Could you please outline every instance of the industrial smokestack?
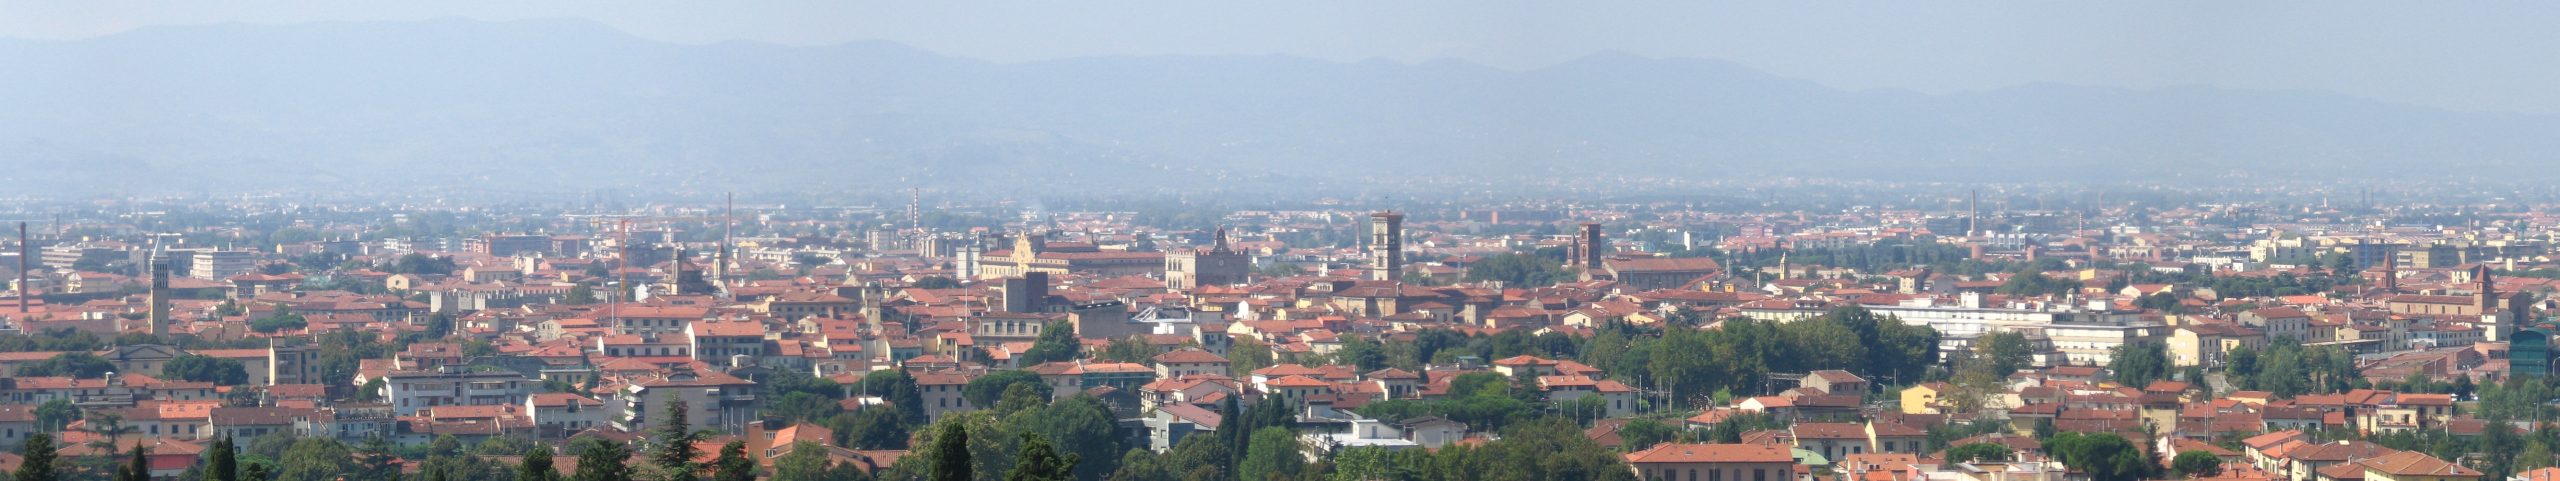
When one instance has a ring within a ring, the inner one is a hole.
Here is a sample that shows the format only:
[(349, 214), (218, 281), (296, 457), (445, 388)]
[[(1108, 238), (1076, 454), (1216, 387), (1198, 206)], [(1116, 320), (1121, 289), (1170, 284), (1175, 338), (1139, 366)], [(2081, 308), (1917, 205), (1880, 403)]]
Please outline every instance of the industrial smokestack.
[(1978, 207), (1979, 199), (1978, 190), (1969, 191), (1968, 205), (1967, 232), (1967, 238), (1978, 236), (1978, 217), (1979, 211)]

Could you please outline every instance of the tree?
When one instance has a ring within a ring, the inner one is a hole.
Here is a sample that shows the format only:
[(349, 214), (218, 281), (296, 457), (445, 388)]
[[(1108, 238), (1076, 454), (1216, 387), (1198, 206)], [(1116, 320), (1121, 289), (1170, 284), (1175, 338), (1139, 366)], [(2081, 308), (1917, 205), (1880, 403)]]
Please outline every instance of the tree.
[(834, 262), (834, 258), (829, 256), (818, 254), (804, 252), (800, 253), (793, 253), (792, 258), (793, 264), (804, 270), (828, 264)]
[(755, 481), (756, 462), (746, 454), (747, 446), (743, 441), (731, 441), (724, 445), (713, 463), (715, 472), (712, 481)]
[(2542, 436), (2537, 435), (2535, 439), (2528, 442), (2524, 450), (2515, 457), (2513, 472), (2523, 472), (2553, 466), (2555, 461), (2553, 450), (2542, 440)]
[(833, 399), (827, 396), (808, 392), (782, 392), (772, 401), (767, 403), (764, 409), (766, 415), (792, 421), (810, 421), (822, 419), (835, 415), (841, 410), (841, 406)]
[(30, 434), (21, 448), (20, 453), (22, 460), (17, 470), (12, 473), (11, 481), (61, 481), (61, 476), (56, 465), (58, 454), (51, 435), (41, 432)]
[(1011, 385), (1024, 384), (1035, 385), (1045, 401), (1051, 393), (1051, 387), (1040, 378), (1038, 374), (1025, 370), (1004, 370), (989, 373), (971, 380), (962, 387), (962, 395), (972, 406), (987, 407), (994, 407)]
[(1541, 255), (1514, 253), (1506, 253), (1488, 257), (1467, 267), (1464, 280), (1472, 282), (1499, 282), (1508, 287), (1528, 288), (1546, 286), (1573, 280), (1576, 274), (1573, 270), (1563, 267), (1560, 260)]
[(803, 442), (791, 446), (790, 451), (775, 460), (773, 481), (820, 481), (826, 478), (829, 461), (825, 453), (825, 448), (813, 442)]
[(122, 421), (122, 415), (112, 411), (106, 411), (88, 415), (86, 421), (90, 431), (104, 435), (106, 444), (116, 444), (117, 439), (124, 433), (132, 430), (132, 428), (124, 425)]
[(878, 370), (868, 374), (856, 386), (862, 394), (881, 397), (887, 403), (896, 408), (896, 412), (903, 416), (907, 425), (922, 425), (926, 419), (921, 391), (912, 375), (901, 369)]
[(592, 287), (584, 284), (579, 284), (572, 287), (564, 296), (562, 303), (569, 305), (584, 305), (597, 303), (599, 300)]
[(1149, 363), (1152, 357), (1160, 353), (1157, 349), (1147, 343), (1146, 337), (1133, 335), (1111, 340), (1102, 351), (1094, 354), (1094, 359), (1115, 362), (1142, 363)]
[(1985, 367), (1990, 372), (2003, 378), (2031, 364), (2035, 349), (2023, 333), (2012, 331), (2002, 331), (1983, 336), (1973, 347), (1974, 358), (1970, 362), (1988, 363)]
[(2172, 469), (2183, 476), (2190, 478), (2197, 478), (2218, 476), (2222, 471), (2222, 459), (2210, 452), (2199, 450), (2180, 451), (2172, 460)]
[(1618, 431), (1623, 447), (1628, 451), (1639, 451), (1663, 442), (1672, 440), (1678, 436), (1678, 429), (1669, 424), (1650, 418), (1638, 418), (1621, 425)]
[(35, 412), (37, 423), (36, 429), (42, 432), (58, 432), (67, 427), (70, 422), (82, 419), (82, 411), (66, 399), (56, 398), (45, 402), (38, 407)]
[(516, 481), (560, 481), (560, 475), (554, 465), (553, 460), (553, 454), (548, 447), (539, 447), (534, 449), (527, 450), (523, 455), (517, 469)]
[(307, 320), (302, 316), (292, 312), (288, 309), (280, 309), (269, 315), (251, 320), (250, 325), (251, 329), (257, 332), (271, 334), (288, 329), (302, 329), (308, 326)]
[(1080, 356), (1079, 351), (1081, 344), (1078, 340), (1072, 324), (1064, 321), (1047, 323), (1031, 348), (1019, 356), (1018, 361), (1021, 365), (1027, 366), (1050, 362), (1073, 360)]
[[(1060, 452), (1077, 454), (1082, 461), (1073, 467), (1077, 478), (1084, 479), (1098, 479), (1106, 476), (1115, 468), (1121, 454), (1129, 447), (1119, 428), (1117, 418), (1108, 406), (1093, 397), (1080, 395), (1043, 406), (1020, 410), (1002, 418), (1001, 425), (1012, 428), (1011, 432), (1028, 433), (1040, 436)], [(987, 440), (1008, 439), (1011, 435), (990, 435)], [(1013, 454), (1013, 450), (1002, 450), (1006, 454)]]
[(131, 452), (132, 453), (127, 464), (119, 468), (117, 475), (117, 481), (151, 481), (150, 470), (147, 460), (147, 450), (143, 444), (137, 443)]
[(1994, 443), (1972, 443), (1949, 448), (1945, 453), (1944, 459), (1949, 462), (1970, 462), (1983, 461), (2002, 462), (2014, 460), (2015, 453), (2005, 445)]
[(998, 416), (1002, 416), (1046, 406), (1051, 399), (1050, 390), (1045, 384), (1027, 383), (1016, 383), (1007, 386), (999, 401), (992, 406)]
[(930, 481), (971, 481), (973, 477), (966, 428), (958, 423), (945, 423), (934, 439), (930, 448), (932, 461), (929, 477)]
[(666, 408), (662, 421), (652, 434), (650, 441), (657, 443), (652, 458), (653, 465), (664, 471), (670, 479), (689, 479), (695, 471), (695, 458), (698, 454), (693, 444), (702, 436), (692, 429), (687, 419), (689, 408), (683, 400), (670, 400)]
[(1021, 447), (1013, 468), (1005, 476), (1005, 481), (1066, 481), (1076, 479), (1074, 469), (1081, 459), (1080, 455), (1071, 453), (1061, 456), (1055, 451), (1047, 440), (1035, 434), (1023, 433)]
[(194, 382), (208, 382), (222, 386), (232, 386), (246, 383), (249, 379), (244, 364), (237, 360), (190, 354), (185, 354), (174, 358), (163, 365), (163, 376)]
[(587, 447), (580, 452), (577, 470), (570, 479), (574, 481), (632, 481), (629, 448), (621, 442), (599, 439), (592, 439)]
[(1247, 338), (1237, 338), (1230, 347), (1227, 356), (1230, 362), (1230, 372), (1244, 373), (1274, 365), (1276, 361), (1273, 353), (1268, 346), (1258, 341)]
[(1342, 339), (1342, 346), (1335, 355), (1339, 363), (1355, 366), (1361, 372), (1370, 372), (1385, 368), (1388, 360), (1384, 346), (1377, 341), (1358, 336), (1348, 336)]
[(2163, 344), (2151, 342), (2138, 342), (2117, 346), (2108, 367), (2113, 371), (2112, 379), (2120, 384), (2139, 388), (2154, 381), (2168, 378), (2172, 368)]
[(113, 372), (116, 368), (112, 363), (94, 354), (86, 352), (63, 352), (43, 361), (21, 367), (16, 372), (17, 377), (69, 377), (83, 379), (91, 379), (103, 377), (106, 373)]
[(356, 461), (354, 468), (357, 472), (354, 477), (358, 479), (396, 479), (402, 471), (401, 458), (394, 452), (398, 450), (386, 437), (376, 435), (368, 438), (363, 445), (352, 454)]
[(1301, 454), (1296, 434), (1285, 427), (1265, 427), (1253, 432), (1245, 457), (1238, 465), (1238, 480), (1255, 481), (1294, 478), (1303, 468), (1304, 458)]
[(398, 258), (383, 270), (388, 273), (399, 274), (414, 274), (447, 275), (451, 274), (457, 269), (457, 265), (450, 257), (432, 257), (417, 253), (410, 253)]
[(204, 481), (238, 481), (238, 472), (236, 446), (231, 438), (226, 437), (218, 440), (206, 451), (204, 466)]
[(838, 445), (859, 450), (907, 450), (910, 432), (903, 423), (894, 406), (868, 408), (850, 414), (840, 415), (830, 420), (829, 426), (839, 438)]
[(2088, 473), (2093, 481), (2137, 481), (2143, 478), (2153, 466), (2138, 446), (2116, 434), (2068, 432), (2045, 439), (2043, 449), (2054, 459), (2073, 469)]
[[(330, 481), (341, 476), (352, 478), (370, 478), (364, 473), (358, 473), (353, 459), (357, 456), (336, 440), (325, 438), (299, 438), (286, 447), (281, 455), (276, 455), (276, 481)], [(391, 478), (400, 474), (398, 470), (380, 478)], [(347, 475), (356, 472), (356, 477)]]

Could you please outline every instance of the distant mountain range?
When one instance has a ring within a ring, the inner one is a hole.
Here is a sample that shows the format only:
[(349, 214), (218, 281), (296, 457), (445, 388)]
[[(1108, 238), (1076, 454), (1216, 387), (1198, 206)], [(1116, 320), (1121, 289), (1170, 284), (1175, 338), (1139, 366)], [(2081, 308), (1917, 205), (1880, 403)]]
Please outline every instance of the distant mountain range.
[(1278, 56), (1102, 57), (1005, 64), (950, 57), (885, 42), (806, 48), (746, 43), (687, 45), (654, 42), (578, 21), (446, 22), (164, 27), (78, 41), (0, 41), (0, 180), (31, 190), (126, 191), (155, 189), (380, 188), (427, 184), (535, 191), (610, 186), (854, 188), (912, 183), (948, 188), (1157, 191), (1318, 183), (1394, 185), (1402, 178), (1576, 179), (1604, 173), (1719, 178), (1777, 175), (1958, 181), (2121, 180), (2211, 181), (2250, 176), (2438, 178), (2548, 176), (2560, 146), (2560, 119), (2544, 116), (2461, 113), (2313, 92), (2182, 88), (2147, 90), (2036, 85), (1954, 95), (1840, 90), (1717, 61), (1602, 54), (1540, 69), (1509, 71), (1462, 63), (1331, 62)]

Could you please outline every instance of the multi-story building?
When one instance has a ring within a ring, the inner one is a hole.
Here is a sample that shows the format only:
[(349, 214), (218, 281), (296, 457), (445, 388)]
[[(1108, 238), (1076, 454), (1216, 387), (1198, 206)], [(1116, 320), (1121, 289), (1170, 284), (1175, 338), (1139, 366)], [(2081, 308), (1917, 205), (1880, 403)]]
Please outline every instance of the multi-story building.
[(398, 416), (410, 416), (425, 408), (462, 405), (484, 406), (516, 404), (523, 401), (524, 397), (540, 390), (541, 382), (514, 371), (502, 369), (484, 369), (462, 365), (449, 365), (430, 370), (395, 371), (385, 376), (386, 397)]
[[(1915, 298), (1893, 305), (1862, 306), (1879, 317), (1891, 316), (1908, 324), (1929, 326), (1941, 333), (1940, 349), (1941, 359), (1952, 359), (1970, 350), (1972, 341), (1991, 333), (2018, 332), (2033, 338), (2045, 340), (2071, 364), (2103, 365), (2111, 360), (2114, 348), (2130, 343), (2157, 340), (2168, 334), (2165, 323), (2145, 318), (2140, 311), (2118, 310), (2099, 301), (2086, 306), (2053, 303), (2014, 302), (1999, 306), (1987, 306), (1979, 293), (1963, 292), (1954, 305), (1944, 305), (1936, 298)], [(1829, 311), (1828, 305), (1798, 303), (1781, 306), (1744, 306), (1742, 315), (1765, 321), (1786, 322), (1810, 318)]]
[(1788, 447), (1781, 445), (1757, 444), (1714, 444), (1664, 443), (1651, 448), (1623, 455), (1639, 479), (1697, 481), (1789, 481), (1795, 479), (1796, 462)]
[(760, 405), (754, 382), (719, 372), (702, 372), (682, 367), (628, 383), (614, 398), (612, 405), (619, 408), (615, 420), (617, 427), (632, 432), (639, 432), (666, 421), (668, 403), (680, 402), (685, 405), (687, 422), (695, 426), (730, 433), (743, 433), (748, 423), (754, 421)]
[(226, 250), (202, 250), (194, 253), (190, 261), (187, 276), (207, 280), (222, 280), (251, 272), (255, 266), (254, 255), (248, 251)]
[(40, 255), (41, 263), (48, 267), (60, 269), (69, 269), (85, 261), (92, 263), (101, 263), (119, 260), (122, 256), (120, 251), (102, 246), (87, 244), (67, 244), (44, 247)]
[(268, 348), (266, 379), (273, 384), (315, 384), (323, 381), (324, 367), (320, 360), (320, 353), (315, 347), (305, 346), (272, 346)]
[(1213, 245), (1204, 249), (1183, 249), (1166, 255), (1164, 278), (1168, 288), (1180, 290), (1194, 289), (1203, 285), (1231, 285), (1245, 283), (1252, 270), (1251, 256), (1231, 249), (1226, 229), (1217, 229)]
[(969, 375), (953, 372), (914, 374), (928, 419), (939, 420), (946, 414), (977, 409), (962, 395), (962, 389), (970, 379)]
[(729, 362), (733, 356), (744, 356), (751, 359), (763, 357), (766, 353), (765, 328), (763, 324), (751, 321), (697, 321), (686, 326), (694, 357), (718, 365)]
[(538, 253), (549, 253), (553, 246), (552, 238), (548, 235), (528, 234), (506, 234), (490, 233), (469, 242), (467, 247), (473, 252), (498, 257), (511, 257), (519, 254)]
[(604, 407), (603, 402), (573, 393), (539, 393), (528, 396), (525, 401), (525, 412), (529, 414), (541, 435), (546, 438), (556, 438), (591, 428), (601, 427), (610, 421), (607, 416), (612, 413)]

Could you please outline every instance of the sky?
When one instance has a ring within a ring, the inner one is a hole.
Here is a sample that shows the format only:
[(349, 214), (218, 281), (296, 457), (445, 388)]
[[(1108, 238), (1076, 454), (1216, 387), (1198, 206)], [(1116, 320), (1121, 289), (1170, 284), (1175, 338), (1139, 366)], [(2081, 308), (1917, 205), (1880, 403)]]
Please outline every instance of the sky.
[(2195, 85), (2243, 89), (2316, 90), (2462, 111), (2560, 114), (2560, 31), (2560, 2), (2208, 1), (2074, 2), (2050, 1), (1921, 2), (1907, 1), (1543, 1), (1476, 0), (1207, 2), (1138, 0), (1008, 1), (753, 0), (742, 2), (631, 0), (415, 0), (391, 2), (343, 0), (0, 0), (0, 37), (48, 40), (89, 38), (154, 26), (217, 23), (277, 24), (462, 18), (493, 20), (572, 18), (596, 21), (643, 38), (680, 43), (747, 41), (809, 46), (882, 39), (946, 54), (1003, 62), (1111, 55), (1289, 55), (1341, 61), (1380, 59), (1408, 62), (1454, 59), (1513, 69), (1536, 68), (1600, 52), (1723, 60), (1841, 88), (1963, 92), (2045, 82), (2135, 88)]

